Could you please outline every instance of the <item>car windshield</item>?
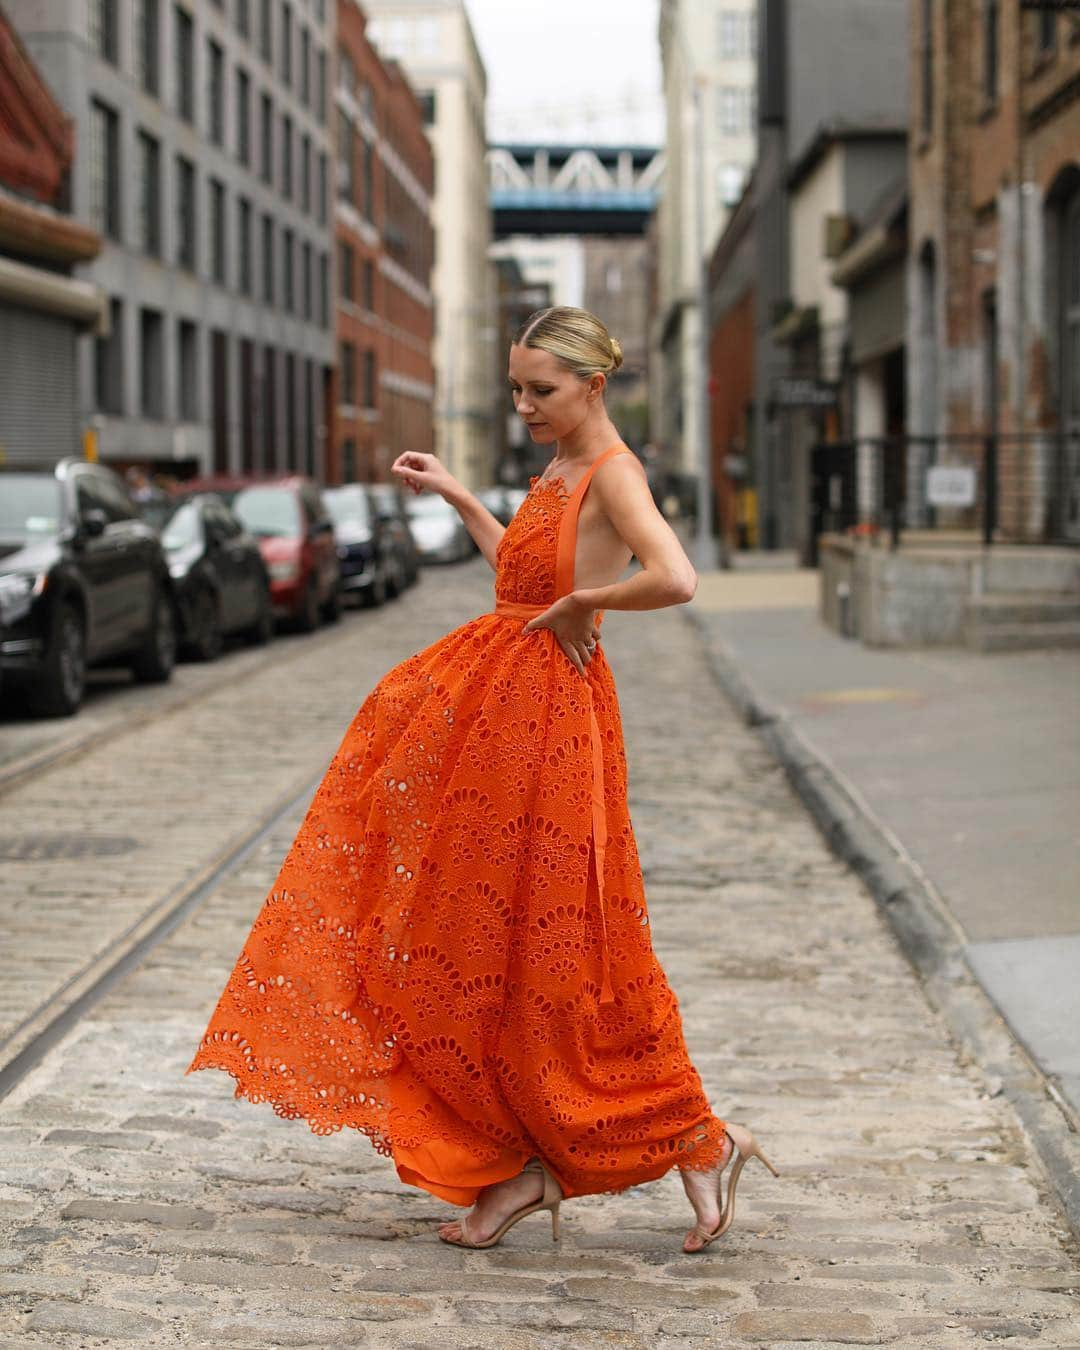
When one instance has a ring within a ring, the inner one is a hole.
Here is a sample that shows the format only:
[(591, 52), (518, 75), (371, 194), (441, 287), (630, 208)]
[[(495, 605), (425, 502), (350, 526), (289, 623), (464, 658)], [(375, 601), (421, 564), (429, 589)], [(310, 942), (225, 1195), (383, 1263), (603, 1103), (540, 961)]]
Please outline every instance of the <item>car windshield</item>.
[(140, 514), (147, 524), (160, 533), (176, 510), (178, 506), (174, 500), (160, 499), (155, 499), (137, 503)]
[(60, 485), (53, 476), (6, 474), (0, 477), (0, 538), (13, 539), (24, 539), (55, 536), (60, 528), (62, 509)]
[(353, 524), (366, 527), (370, 525), (370, 513), (368, 499), (363, 491), (342, 490), (324, 492), (324, 500), (335, 525)]
[(179, 506), (173, 513), (161, 535), (162, 546), (169, 552), (179, 552), (201, 541), (201, 527), (198, 507), (190, 501)]
[(406, 497), (406, 508), (410, 516), (442, 516), (454, 514), (455, 510), (443, 497), (435, 493), (426, 493), (418, 497)]
[(286, 488), (255, 486), (232, 492), (224, 492), (219, 494), (241, 520), (249, 531), (257, 537), (286, 537), (295, 538), (301, 535), (301, 523), (297, 500), (293, 492)]

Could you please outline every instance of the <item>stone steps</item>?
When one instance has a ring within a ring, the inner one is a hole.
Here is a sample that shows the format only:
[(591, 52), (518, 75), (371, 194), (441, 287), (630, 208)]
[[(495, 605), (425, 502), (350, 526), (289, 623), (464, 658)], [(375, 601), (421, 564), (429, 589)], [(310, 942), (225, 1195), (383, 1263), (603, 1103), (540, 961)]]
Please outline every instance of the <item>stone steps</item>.
[(967, 601), (965, 632), (968, 648), (981, 651), (1018, 650), (1080, 646), (1080, 594), (1031, 590), (988, 593)]

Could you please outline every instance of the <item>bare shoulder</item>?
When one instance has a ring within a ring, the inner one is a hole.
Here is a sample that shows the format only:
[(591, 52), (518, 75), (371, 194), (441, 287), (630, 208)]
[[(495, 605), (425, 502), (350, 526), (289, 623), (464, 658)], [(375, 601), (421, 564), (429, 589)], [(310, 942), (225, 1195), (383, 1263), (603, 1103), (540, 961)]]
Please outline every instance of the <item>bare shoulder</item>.
[(614, 455), (595, 471), (594, 480), (600, 496), (606, 500), (611, 496), (620, 494), (639, 485), (648, 491), (648, 482), (645, 470), (638, 458), (632, 451), (625, 451)]

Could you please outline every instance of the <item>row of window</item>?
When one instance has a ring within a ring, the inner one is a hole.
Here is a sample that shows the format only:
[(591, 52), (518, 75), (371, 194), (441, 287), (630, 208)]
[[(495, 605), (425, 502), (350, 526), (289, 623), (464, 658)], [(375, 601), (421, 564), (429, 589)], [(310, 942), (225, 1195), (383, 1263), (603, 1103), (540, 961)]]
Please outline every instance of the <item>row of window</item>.
[(717, 58), (724, 60), (747, 59), (755, 57), (757, 48), (757, 10), (741, 10), (726, 8), (718, 11), (716, 15)]
[(339, 347), (340, 402), (345, 405), (374, 409), (377, 405), (377, 359), (375, 349), (367, 348), (359, 351), (354, 343), (342, 340)]
[[(249, 197), (235, 196), (235, 220), (230, 228), (228, 189), (222, 179), (206, 177), (206, 275), (222, 286), (234, 285), (243, 295), (255, 295), (254, 208)], [(316, 319), (314, 246), (288, 227), (279, 228), (273, 215), (263, 212), (261, 230), (261, 299), (310, 320)], [(115, 111), (95, 100), (91, 112), (90, 163), (90, 219), (95, 228), (116, 240), (122, 239), (119, 117)], [(143, 129), (136, 136), (135, 211), (135, 246), (151, 257), (163, 257), (163, 157), (159, 140)], [(174, 158), (173, 204), (175, 225), (173, 262), (191, 272), (199, 271), (199, 181), (195, 163), (179, 153)], [(328, 258), (320, 253), (318, 321), (328, 327)], [(235, 266), (230, 266), (230, 238), (235, 252)], [(320, 223), (327, 223), (324, 205), (319, 212)]]
[[(317, 45), (309, 26), (294, 21), (292, 0), (259, 0), (258, 53), (286, 87), (295, 90), (301, 103), (314, 111), (322, 122), (326, 121), (327, 53)], [(168, 6), (161, 0), (134, 0), (132, 42), (132, 65), (141, 90), (155, 98), (161, 95), (160, 55), (163, 17)], [(180, 116), (193, 123), (195, 119), (195, 19), (188, 5), (172, 4), (172, 29), (167, 47), (172, 53), (174, 108)], [(108, 63), (121, 66), (119, 0), (89, 0), (88, 35), (91, 47)], [(208, 126), (212, 136), (215, 116), (222, 116), (225, 55), (220, 44), (208, 36), (206, 47)], [(237, 32), (250, 41), (252, 37), (252, 0), (234, 0), (234, 16)], [(320, 22), (325, 22), (325, 0), (320, 0), (316, 11)], [(224, 10), (224, 0), (216, 5)], [(279, 21), (275, 30), (275, 11)]]
[[(1000, 39), (1002, 12), (1001, 0), (982, 0), (980, 21), (982, 94), (987, 105), (995, 103), (999, 96), (1001, 57)], [(922, 0), (919, 37), (920, 95), (920, 119), (922, 132), (928, 136), (933, 130), (934, 102), (934, 19), (936, 0)], [(1057, 48), (1059, 37), (1059, 10), (1067, 6), (1048, 0), (1044, 7), (1030, 10), (1027, 17), (1030, 28), (1021, 31), (1032, 59), (1028, 75), (1034, 74)]]
[[(371, 259), (362, 259), (358, 275), (356, 264), (356, 251), (353, 245), (341, 239), (338, 245), (339, 298), (357, 304), (365, 310), (372, 311), (376, 310), (375, 283), (375, 266)], [(358, 276), (360, 281), (359, 295), (357, 289)]]
[[(161, 311), (146, 307), (138, 308), (135, 359), (132, 363), (125, 350), (124, 302), (114, 298), (111, 302), (111, 335), (95, 341), (95, 399), (98, 412), (121, 416), (126, 410), (125, 374), (133, 370), (137, 371), (136, 415), (155, 421), (166, 418), (166, 325), (171, 321)], [(180, 318), (174, 321), (173, 360), (175, 373), (175, 418), (181, 422), (205, 421), (207, 410), (205, 377), (211, 354), (205, 347), (205, 338), (195, 320)], [(239, 341), (242, 385), (250, 384), (255, 344), (248, 338)], [(274, 348), (264, 348), (267, 368), (267, 389), (274, 389), (272, 374)], [(219, 367), (226, 365), (225, 353), (215, 350), (212, 357)], [(219, 348), (228, 338), (216, 330), (213, 336)], [(286, 380), (291, 372), (292, 354), (286, 354)], [(241, 389), (241, 408), (250, 390)], [(374, 390), (375, 369), (372, 362), (370, 376)]]

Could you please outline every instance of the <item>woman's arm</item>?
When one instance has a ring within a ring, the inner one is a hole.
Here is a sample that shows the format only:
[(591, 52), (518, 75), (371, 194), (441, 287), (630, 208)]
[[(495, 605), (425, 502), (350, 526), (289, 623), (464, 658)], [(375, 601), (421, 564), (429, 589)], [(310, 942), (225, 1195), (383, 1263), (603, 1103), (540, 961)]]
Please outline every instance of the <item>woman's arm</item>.
[(467, 529), (492, 569), (496, 570), (495, 551), (505, 531), (505, 527), (482, 503), (477, 497), (455, 481), (453, 487), (446, 490), (443, 496), (455, 507)]
[(693, 597), (697, 584), (697, 574), (678, 538), (656, 506), (643, 468), (633, 455), (618, 454), (596, 472), (589, 489), (598, 494), (602, 505), (613, 526), (641, 564), (641, 570), (629, 578), (607, 586), (578, 588), (571, 593), (575, 601), (591, 610), (648, 610), (684, 603)]

